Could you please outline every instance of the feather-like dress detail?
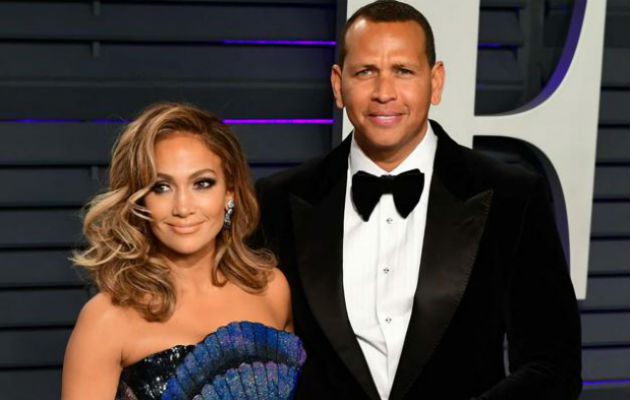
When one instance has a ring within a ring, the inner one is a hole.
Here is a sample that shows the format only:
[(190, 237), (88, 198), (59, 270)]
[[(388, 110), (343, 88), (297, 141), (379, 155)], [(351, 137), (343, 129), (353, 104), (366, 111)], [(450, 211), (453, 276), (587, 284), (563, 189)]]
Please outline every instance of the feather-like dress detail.
[[(207, 335), (203, 341), (193, 346), (185, 346), (187, 354), (174, 365), (167, 379), (162, 378), (160, 382), (159, 397), (146, 397), (166, 400), (229, 400), (233, 399), (260, 400), (290, 399), (296, 386), (300, 370), (306, 359), (306, 355), (301, 341), (296, 335), (253, 322), (232, 322)], [(123, 390), (134, 391), (133, 384), (121, 381), (119, 389), (120, 399), (124, 399)], [(135, 393), (138, 400), (144, 399)]]

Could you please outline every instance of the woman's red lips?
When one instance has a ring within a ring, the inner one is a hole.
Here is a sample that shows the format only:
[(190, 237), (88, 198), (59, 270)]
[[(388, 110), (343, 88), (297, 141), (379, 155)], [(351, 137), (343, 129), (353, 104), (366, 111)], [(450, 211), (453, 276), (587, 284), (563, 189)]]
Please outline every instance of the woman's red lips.
[(171, 229), (177, 233), (192, 233), (196, 231), (199, 226), (200, 225), (201, 225), (203, 221), (199, 222), (183, 224), (166, 223), (171, 227)]

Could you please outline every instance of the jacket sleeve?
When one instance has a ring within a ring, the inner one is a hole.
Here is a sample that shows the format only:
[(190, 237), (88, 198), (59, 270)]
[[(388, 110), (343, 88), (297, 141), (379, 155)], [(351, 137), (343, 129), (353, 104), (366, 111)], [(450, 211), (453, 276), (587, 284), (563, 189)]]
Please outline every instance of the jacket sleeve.
[(278, 256), (280, 247), (278, 234), (278, 216), (282, 217), (282, 208), (279, 202), (280, 193), (277, 187), (271, 179), (267, 178), (261, 178), (256, 181), (255, 188), (260, 214), (259, 224), (254, 232), (248, 239), (248, 245), (254, 249), (265, 248), (270, 250)]
[(521, 230), (514, 254), (512, 273), (507, 287), (504, 319), (506, 324), (510, 375), (478, 398), (487, 400), (500, 399), (577, 399), (581, 390), (581, 335), (579, 314), (575, 295), (544, 182), (540, 177), (531, 191), (521, 223)]
[(255, 249), (264, 248), (268, 246), (264, 228), (267, 211), (267, 206), (264, 202), (264, 198), (263, 193), (265, 190), (266, 183), (264, 178), (258, 179), (255, 184), (255, 189), (260, 215), (259, 223), (256, 229), (248, 239), (247, 244), (251, 247)]

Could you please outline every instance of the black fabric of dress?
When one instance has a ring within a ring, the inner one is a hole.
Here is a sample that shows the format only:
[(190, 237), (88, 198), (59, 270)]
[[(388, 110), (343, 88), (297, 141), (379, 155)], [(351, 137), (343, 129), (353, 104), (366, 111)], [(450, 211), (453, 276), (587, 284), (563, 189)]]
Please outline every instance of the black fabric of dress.
[(171, 348), (151, 355), (123, 369), (116, 398), (116, 400), (159, 400), (164, 392), (166, 388), (167, 381), (184, 358), (195, 346), (193, 345), (178, 345)]

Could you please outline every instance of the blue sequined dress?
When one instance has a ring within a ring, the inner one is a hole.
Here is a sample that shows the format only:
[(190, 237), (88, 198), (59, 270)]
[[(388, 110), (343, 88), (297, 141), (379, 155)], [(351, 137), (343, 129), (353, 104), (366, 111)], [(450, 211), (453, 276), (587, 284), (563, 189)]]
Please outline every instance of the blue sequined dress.
[(291, 399), (301, 368), (305, 360), (306, 355), (300, 339), (293, 334), (266, 326), (259, 323), (245, 322), (232, 322), (207, 335), (205, 339), (196, 345), (179, 345), (151, 355), (123, 369), (117, 393), (116, 400), (216, 400), (246, 399), (251, 400)]

